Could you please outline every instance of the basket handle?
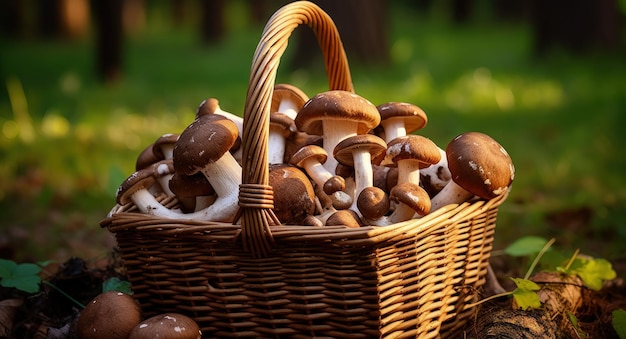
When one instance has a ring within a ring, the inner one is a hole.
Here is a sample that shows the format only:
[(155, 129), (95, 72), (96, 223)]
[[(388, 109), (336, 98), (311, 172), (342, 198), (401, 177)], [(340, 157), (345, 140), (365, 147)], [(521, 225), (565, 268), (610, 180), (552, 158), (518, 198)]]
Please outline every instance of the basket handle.
[(273, 14), (264, 28), (262, 36), (254, 54), (244, 110), (242, 141), (242, 183), (240, 187), (239, 200), (241, 224), (241, 238), (244, 250), (250, 251), (254, 256), (262, 257), (268, 254), (274, 241), (269, 224), (280, 224), (273, 212), (273, 195), (269, 180), (268, 148), (270, 109), (272, 96), (279, 60), (287, 46), (288, 39), (293, 31), (301, 24), (307, 24), (315, 34), (323, 54), (330, 89), (353, 91), (352, 82), (346, 55), (336, 27), (333, 21), (320, 7), (309, 1), (297, 1), (285, 5)]

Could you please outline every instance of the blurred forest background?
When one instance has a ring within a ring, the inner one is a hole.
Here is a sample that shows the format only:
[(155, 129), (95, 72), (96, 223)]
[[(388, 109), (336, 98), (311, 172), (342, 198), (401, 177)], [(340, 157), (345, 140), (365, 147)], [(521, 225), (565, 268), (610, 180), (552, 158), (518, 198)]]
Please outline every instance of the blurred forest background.
[[(479, 0), (409, 1), (356, 0), (316, 1), (335, 21), (345, 44), (357, 93), (377, 104), (389, 101), (407, 101), (421, 106), (429, 116), (428, 126), (420, 132), (443, 148), (455, 135), (472, 130), (484, 132), (498, 140), (511, 154), (517, 169), (511, 194), (500, 210), (495, 249), (500, 249), (518, 238), (531, 235), (556, 238), (558, 246), (609, 259), (620, 266), (626, 262), (626, 138), (622, 130), (626, 127), (626, 0), (567, 1)], [(252, 57), (265, 22), (286, 1), (146, 0), (3, 0), (0, 4), (0, 230), (0, 257), (18, 261), (63, 260), (74, 255), (88, 260), (107, 255), (115, 241), (98, 223), (114, 205), (117, 186), (134, 171), (135, 157), (163, 133), (180, 133), (192, 120), (199, 102), (215, 96), (224, 110), (242, 115)], [(294, 84), (311, 96), (328, 88), (316, 44), (307, 28), (297, 29), (281, 62), (277, 82)]]

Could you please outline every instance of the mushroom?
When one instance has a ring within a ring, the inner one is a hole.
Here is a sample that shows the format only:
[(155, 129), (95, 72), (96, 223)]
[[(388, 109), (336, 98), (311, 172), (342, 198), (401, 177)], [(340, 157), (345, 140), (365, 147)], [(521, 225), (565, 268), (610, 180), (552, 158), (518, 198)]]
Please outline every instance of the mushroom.
[(435, 143), (429, 139), (419, 135), (412, 135), (412, 134), (394, 138), (388, 143), (385, 157), (381, 163), (383, 165), (398, 168), (398, 183), (411, 182), (419, 185), (420, 175), (420, 170), (438, 162), (441, 156), (438, 148)]
[(384, 138), (387, 143), (396, 138), (402, 136), (404, 136), (422, 128), (427, 125), (427, 116), (422, 109), (415, 105), (409, 103), (399, 102), (390, 102), (384, 104), (378, 105), (377, 109), (381, 117), (380, 126), (383, 130), (384, 134)]
[(186, 218), (198, 219), (208, 221), (215, 221), (232, 222), (238, 207), (238, 199), (239, 185), (241, 184), (242, 170), (240, 165), (229, 151), (237, 139), (237, 127), (231, 120), (215, 115), (203, 115), (194, 120), (180, 135), (173, 152), (174, 166), (176, 171), (186, 175), (192, 175), (199, 172), (203, 173), (215, 191), (217, 196), (215, 202), (204, 209), (190, 214), (184, 214)]
[(274, 193), (274, 206), (273, 211), (282, 224), (287, 224), (298, 225), (303, 224), (306, 217), (313, 214), (315, 210), (315, 195), (313, 187), (308, 177), (297, 167), (285, 164), (270, 164), (269, 179), (269, 185), (272, 186)]
[(195, 117), (197, 118), (200, 116), (210, 114), (216, 114), (220, 116), (225, 117), (235, 123), (237, 127), (238, 133), (238, 139), (230, 150), (230, 151), (240, 164), (241, 163), (242, 149), (239, 147), (241, 142), (239, 138), (243, 133), (243, 118), (232, 113), (222, 110), (219, 104), (218, 99), (214, 98), (208, 98), (200, 103), (196, 111)]
[(353, 202), (350, 208), (359, 214), (358, 209), (356, 204), (357, 198), (363, 189), (367, 187), (373, 186), (373, 174), (372, 163), (377, 164), (381, 161), (386, 149), (386, 143), (380, 138), (372, 134), (361, 134), (352, 136), (341, 141), (334, 149), (333, 154), (335, 159), (340, 163), (346, 165), (353, 166), (355, 172), (354, 176), (355, 186)]
[(357, 207), (363, 217), (363, 222), (366, 224), (375, 224), (375, 221), (383, 217), (390, 210), (390, 202), (388, 194), (380, 188), (375, 186), (371, 186), (363, 189), (357, 198)]
[[(323, 148), (331, 155), (335, 147), (340, 141), (354, 135), (366, 133), (378, 125), (380, 121), (380, 116), (374, 105), (364, 98), (352, 92), (340, 90), (333, 90), (320, 93), (307, 101), (294, 120), (298, 130), (315, 135), (323, 135)], [(333, 174), (338, 162), (331, 156), (324, 164), (325, 168)]]
[(284, 84), (276, 84), (273, 89), (272, 95), (272, 99), (270, 108), (270, 112), (278, 112), (286, 115), (293, 119), (296, 117), (299, 110), (309, 98), (302, 90), (292, 85), (282, 83)]
[(452, 180), (436, 195), (432, 199), (432, 211), (448, 204), (457, 204), (468, 200), (473, 196), (477, 196), (483, 199), (492, 199), (507, 192), (514, 178), (515, 170), (511, 158), (505, 149), (496, 141), (486, 134), (478, 132), (468, 132), (457, 136), (446, 147), (447, 160)]
[(393, 187), (390, 194), (390, 199), (396, 203), (395, 209), (388, 218), (389, 224), (393, 224), (411, 219), (414, 215), (423, 216), (429, 213), (431, 209), (431, 200), (426, 191), (422, 187), (417, 184), (409, 182), (403, 182), (405, 183), (400, 183)]
[(160, 160), (154, 153), (153, 150), (153, 145), (155, 144), (151, 144), (144, 148), (140, 153), (136, 160), (135, 169), (135, 170), (139, 170), (147, 167)]
[(270, 119), (268, 139), (268, 164), (278, 164), (283, 163), (286, 146), (286, 141), (292, 134), (296, 132), (296, 127), (292, 118), (291, 118), (285, 114), (276, 112), (272, 112), (270, 115)]
[(157, 162), (152, 165), (153, 174), (159, 184), (159, 186), (166, 195), (170, 197), (176, 195), (169, 189), (169, 182), (172, 177), (174, 173), (173, 161), (172, 158), (168, 158), (168, 159)]
[(441, 155), (439, 162), (438, 162), (420, 170), (420, 185), (425, 188), (431, 197), (435, 195), (443, 189), (451, 179), (451, 175), (448, 166), (447, 157), (445, 151), (438, 147), (439, 151)]
[(201, 339), (202, 333), (197, 323), (192, 319), (185, 315), (177, 313), (164, 313), (149, 318), (136, 325), (129, 334), (128, 339), (152, 339), (156, 338), (171, 339)]
[(174, 146), (178, 138), (178, 134), (163, 134), (154, 142), (153, 146), (153, 152), (155, 156), (159, 159), (171, 159)]
[(138, 304), (132, 296), (118, 291), (109, 291), (100, 294), (90, 301), (80, 313), (76, 325), (76, 334), (79, 339), (126, 339), (129, 335), (135, 326), (139, 324), (141, 320), (141, 310)]
[(185, 175), (179, 172), (175, 172), (169, 182), (169, 187), (178, 199), (181, 206), (181, 210), (185, 213), (191, 213), (207, 207), (216, 200), (215, 191), (206, 178), (202, 173), (198, 173), (191, 175)]
[(343, 225), (349, 228), (358, 228), (364, 225), (363, 224), (358, 214), (354, 211), (350, 209), (346, 209), (342, 210), (339, 210), (335, 212), (326, 219), (325, 226), (334, 226)]
[(153, 169), (149, 167), (135, 172), (126, 179), (118, 188), (116, 195), (116, 200), (118, 204), (125, 205), (132, 202), (142, 213), (167, 218), (177, 218), (183, 214), (169, 209), (158, 202), (153, 194), (149, 190), (156, 182)]

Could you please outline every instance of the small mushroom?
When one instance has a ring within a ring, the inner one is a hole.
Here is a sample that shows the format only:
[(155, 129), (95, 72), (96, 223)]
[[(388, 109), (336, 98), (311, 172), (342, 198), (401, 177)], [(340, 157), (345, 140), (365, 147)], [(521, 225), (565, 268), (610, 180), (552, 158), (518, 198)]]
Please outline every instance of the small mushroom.
[(202, 101), (198, 108), (197, 108), (195, 117), (197, 118), (203, 115), (212, 114), (216, 114), (220, 116), (224, 117), (234, 122), (237, 127), (238, 132), (238, 136), (236, 141), (231, 148), (230, 151), (238, 162), (241, 163), (242, 149), (240, 148), (241, 142), (239, 136), (241, 136), (243, 132), (243, 118), (239, 116), (221, 109), (218, 99), (214, 98), (209, 98), (203, 101)]
[[(323, 135), (323, 147), (328, 154), (332, 153), (338, 143), (347, 138), (359, 134), (364, 134), (377, 126), (380, 121), (380, 115), (373, 104), (364, 98), (352, 92), (340, 90), (333, 90), (320, 93), (307, 101), (294, 120), (298, 130), (314, 135)], [(335, 173), (337, 162), (334, 157), (330, 157), (323, 165), (330, 173)]]
[(314, 190), (309, 178), (297, 167), (285, 164), (270, 164), (269, 179), (269, 185), (272, 186), (274, 193), (274, 206), (273, 211), (282, 224), (286, 224), (299, 225), (303, 223), (307, 216), (312, 215), (315, 210), (315, 195)]
[(178, 138), (178, 134), (163, 134), (154, 142), (153, 147), (153, 152), (155, 156), (159, 159), (171, 159), (174, 146)]
[(457, 204), (468, 200), (473, 196), (477, 196), (483, 199), (491, 199), (506, 193), (514, 179), (515, 171), (511, 158), (505, 149), (496, 141), (486, 134), (478, 132), (468, 132), (455, 137), (446, 147), (447, 160), (452, 180), (436, 195), (432, 199), (432, 211), (448, 204)]
[(358, 213), (358, 209), (356, 204), (357, 198), (364, 188), (373, 186), (373, 174), (372, 163), (377, 164), (381, 161), (385, 153), (386, 147), (386, 143), (380, 138), (372, 134), (361, 134), (352, 136), (341, 141), (335, 148), (333, 152), (334, 157), (339, 163), (354, 167), (355, 175), (354, 174), (355, 188), (351, 209)]
[(153, 145), (155, 144), (151, 144), (144, 148), (140, 153), (136, 160), (135, 169), (135, 170), (139, 170), (147, 167), (160, 160), (154, 153), (153, 150)]
[(167, 218), (176, 218), (183, 214), (169, 209), (158, 202), (153, 194), (149, 190), (156, 182), (153, 169), (149, 167), (135, 172), (126, 179), (118, 188), (116, 195), (116, 200), (118, 204), (125, 205), (132, 202), (142, 213)]
[(431, 200), (426, 191), (419, 185), (409, 182), (400, 183), (393, 187), (390, 194), (390, 199), (396, 203), (395, 209), (388, 218), (389, 224), (392, 224), (408, 220), (414, 217), (414, 215), (423, 216), (429, 213), (431, 209)]
[(309, 98), (302, 90), (290, 84), (276, 84), (273, 89), (272, 95), (272, 99), (270, 108), (270, 112), (278, 112), (286, 115), (293, 119), (296, 117), (299, 110)]
[(366, 224), (376, 224), (375, 221), (386, 215), (390, 208), (390, 202), (388, 194), (383, 190), (375, 186), (367, 187), (363, 189), (357, 198), (357, 206), (363, 217), (363, 222)]
[(429, 139), (419, 135), (415, 135), (411, 134), (394, 138), (388, 143), (385, 157), (381, 163), (383, 165), (398, 168), (398, 183), (411, 182), (419, 185), (420, 175), (420, 170), (438, 162), (441, 156), (438, 148), (435, 143)]
[(207, 207), (216, 200), (215, 191), (206, 178), (202, 173), (198, 173), (191, 175), (185, 175), (179, 172), (175, 172), (169, 182), (169, 187), (179, 200), (181, 206), (181, 210), (185, 213), (191, 213)]
[(168, 159), (157, 162), (152, 165), (153, 174), (157, 181), (161, 190), (169, 197), (176, 195), (170, 190), (169, 186), (169, 182), (172, 177), (174, 173), (173, 161), (172, 158), (168, 158)]
[(185, 218), (197, 219), (208, 221), (215, 221), (232, 222), (238, 208), (238, 201), (239, 185), (241, 184), (242, 170), (240, 165), (229, 151), (235, 142), (238, 135), (236, 126), (231, 120), (215, 115), (203, 115), (194, 120), (180, 135), (173, 152), (174, 166), (176, 171), (186, 175), (191, 175), (202, 172), (216, 192), (217, 198), (214, 203), (202, 210), (189, 214), (184, 214)]
[(350, 209), (346, 209), (342, 210), (339, 210), (335, 212), (326, 219), (325, 226), (334, 226), (343, 225), (349, 228), (358, 228), (364, 225), (363, 224), (358, 214), (354, 211)]
[(384, 132), (384, 138), (387, 143), (398, 137), (407, 135), (424, 127), (427, 123), (427, 116), (421, 108), (413, 104), (401, 102), (389, 102), (377, 106), (377, 108), (381, 118), (380, 125)]
[(126, 339), (129, 335), (135, 326), (139, 324), (141, 320), (141, 310), (138, 304), (132, 296), (121, 292), (113, 291), (109, 291), (100, 294), (90, 301), (80, 313), (76, 325), (76, 332), (78, 339)]
[(192, 319), (185, 315), (177, 313), (164, 313), (149, 318), (136, 325), (129, 334), (128, 339), (152, 339), (156, 338), (171, 339), (199, 339), (202, 337), (202, 333), (197, 323)]

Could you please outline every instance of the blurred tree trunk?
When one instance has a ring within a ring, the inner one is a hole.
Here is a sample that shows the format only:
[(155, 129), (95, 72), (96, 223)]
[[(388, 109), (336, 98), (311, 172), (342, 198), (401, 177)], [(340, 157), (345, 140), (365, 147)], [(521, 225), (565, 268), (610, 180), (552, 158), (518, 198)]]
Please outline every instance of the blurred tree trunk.
[(472, 14), (473, 6), (473, 0), (452, 0), (452, 19), (455, 24), (465, 24), (469, 22), (471, 18)]
[(252, 22), (255, 24), (259, 24), (264, 25), (271, 15), (272, 13), (270, 12), (271, 8), (271, 4), (269, 0), (249, 0), (250, 11)]
[(122, 54), (123, 32), (122, 15), (124, 0), (94, 0), (94, 15), (96, 23), (96, 71), (99, 78), (106, 83), (112, 83), (118, 80), (122, 74)]
[(123, 32), (125, 33), (134, 34), (140, 31), (144, 28), (146, 23), (145, 4), (145, 0), (124, 0), (123, 8), (122, 12)]
[(555, 47), (559, 47), (573, 53), (582, 53), (597, 49), (604, 50), (612, 50), (618, 48), (621, 44), (621, 19), (617, 0), (553, 0), (549, 1), (533, 0), (532, 4), (532, 19), (534, 39), (534, 49), (537, 55), (542, 55)]
[[(389, 60), (389, 50), (387, 34), (388, 22), (388, 3), (383, 0), (343, 0), (339, 1), (327, 0), (314, 0), (318, 5), (331, 16), (337, 27), (349, 60), (353, 60), (368, 64), (387, 64)], [(320, 55), (318, 43), (310, 29), (296, 29), (296, 35), (297, 44), (291, 66), (296, 68), (309, 66)]]
[(38, 0), (36, 5), (38, 10), (38, 20), (39, 24), (38, 29), (38, 34), (43, 37), (48, 38), (56, 38), (60, 36), (62, 31), (61, 19), (61, 0)]
[(201, 0), (201, 4), (200, 8), (201, 12), (201, 21), (200, 25), (202, 41), (207, 44), (218, 42), (223, 39), (225, 34), (224, 11), (224, 0)]
[(170, 12), (172, 21), (175, 27), (179, 27), (183, 25), (187, 18), (187, 0), (170, 0)]
[(79, 39), (83, 37), (87, 34), (89, 26), (89, 4), (87, 0), (61, 0), (60, 9), (59, 14), (62, 28), (63, 36), (70, 39)]

